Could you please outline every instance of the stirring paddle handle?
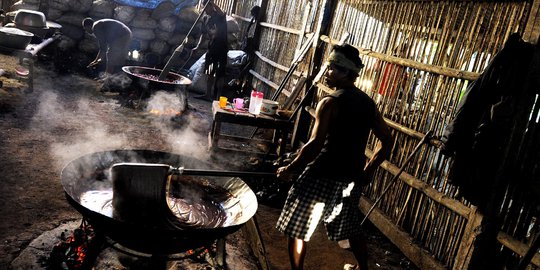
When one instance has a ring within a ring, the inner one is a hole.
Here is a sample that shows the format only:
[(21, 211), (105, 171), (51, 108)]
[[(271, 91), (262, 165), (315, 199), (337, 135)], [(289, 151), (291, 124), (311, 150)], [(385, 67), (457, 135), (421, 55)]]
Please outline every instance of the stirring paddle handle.
[(207, 169), (185, 169), (182, 167), (175, 168), (171, 168), (171, 173), (176, 174), (196, 176), (201, 176), (236, 177), (276, 177), (276, 173), (272, 172), (261, 172), (239, 171), (213, 170)]

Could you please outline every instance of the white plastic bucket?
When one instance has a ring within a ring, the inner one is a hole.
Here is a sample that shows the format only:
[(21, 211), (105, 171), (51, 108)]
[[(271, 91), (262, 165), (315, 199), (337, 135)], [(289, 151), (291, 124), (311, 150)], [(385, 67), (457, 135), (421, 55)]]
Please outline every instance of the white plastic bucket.
[(279, 103), (276, 101), (269, 100), (267, 99), (263, 99), (261, 109), (261, 113), (272, 116), (275, 115), (278, 108)]

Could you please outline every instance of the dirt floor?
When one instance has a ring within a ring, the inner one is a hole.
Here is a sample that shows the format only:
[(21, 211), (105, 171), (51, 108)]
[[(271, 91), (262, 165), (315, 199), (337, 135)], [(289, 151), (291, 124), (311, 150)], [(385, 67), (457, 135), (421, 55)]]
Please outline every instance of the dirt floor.
[[(36, 71), (34, 92), (26, 93), (27, 85), (13, 73), (17, 63), (16, 58), (0, 55), (0, 68), (4, 72), (0, 78), (3, 84), (0, 93), (0, 269), (9, 269), (12, 261), (35, 239), (44, 232), (69, 222), (80, 220), (81, 216), (66, 200), (60, 180), (61, 169), (70, 161), (80, 156), (99, 151), (122, 149), (149, 149), (188, 155), (219, 164), (226, 169), (262, 168), (263, 161), (259, 156), (231, 153), (210, 153), (207, 149), (207, 136), (211, 122), (210, 102), (188, 98), (188, 109), (180, 121), (174, 121), (169, 117), (157, 117), (146, 112), (124, 106), (117, 93), (99, 92), (99, 82), (85, 76), (57, 73), (52, 65), (39, 61)], [(271, 269), (289, 269), (285, 238), (273, 228), (280, 210), (275, 202), (280, 200), (284, 193), (281, 185), (275, 183), (269, 187), (253, 186), (257, 194), (262, 196), (256, 218), (266, 250)], [(319, 230), (308, 247), (305, 269), (342, 269), (344, 263), (351, 263), (355, 260), (348, 252), (339, 248), (337, 244), (327, 241), (323, 230)], [(370, 263), (371, 269), (416, 269), (413, 265), (390, 243), (374, 229), (368, 227), (367, 232), (372, 259)], [(251, 128), (232, 126), (227, 129), (238, 132), (251, 132)]]

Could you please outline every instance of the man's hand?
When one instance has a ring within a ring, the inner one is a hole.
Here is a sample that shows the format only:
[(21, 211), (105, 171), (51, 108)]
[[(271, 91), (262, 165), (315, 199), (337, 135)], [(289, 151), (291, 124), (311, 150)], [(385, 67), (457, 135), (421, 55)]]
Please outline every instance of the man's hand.
[(277, 169), (277, 176), (278, 178), (288, 182), (292, 181), (293, 177), (292, 173), (289, 167), (290, 166), (284, 166)]

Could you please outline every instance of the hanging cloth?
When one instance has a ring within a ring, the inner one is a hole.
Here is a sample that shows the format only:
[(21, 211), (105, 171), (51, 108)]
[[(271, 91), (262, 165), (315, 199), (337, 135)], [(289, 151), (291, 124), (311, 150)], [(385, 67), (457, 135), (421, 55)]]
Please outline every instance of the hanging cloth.
[(506, 42), (503, 48), (493, 59), (478, 79), (470, 84), (459, 102), (455, 116), (445, 129), (441, 140), (443, 154), (455, 156), (453, 167), (450, 172), (449, 178), (452, 183), (460, 187), (463, 196), (476, 205), (486, 202), (496, 171), (497, 165), (500, 161), (502, 153), (510, 132), (516, 97), (524, 91), (524, 85), (528, 74), (528, 70), (534, 51), (534, 45), (522, 41), (520, 34), (512, 34)]

